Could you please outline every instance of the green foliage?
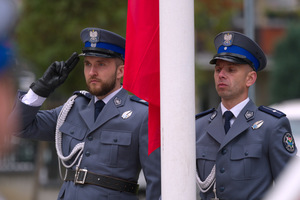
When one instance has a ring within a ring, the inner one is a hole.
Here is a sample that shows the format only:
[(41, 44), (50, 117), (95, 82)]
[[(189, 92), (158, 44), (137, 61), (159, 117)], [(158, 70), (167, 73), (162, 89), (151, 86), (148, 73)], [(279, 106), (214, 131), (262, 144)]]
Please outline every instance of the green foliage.
[[(113, 0), (106, 1), (82, 0), (53, 0), (49, 1), (41, 0), (23, 0), (23, 8), (22, 17), (18, 25), (16, 32), (16, 37), (19, 48), (19, 54), (34, 65), (30, 69), (35, 73), (37, 77), (40, 77), (49, 65), (56, 60), (65, 60), (75, 51), (80, 53), (83, 45), (80, 39), (80, 34), (81, 30), (87, 27), (97, 27), (109, 30), (117, 33), (125, 37), (126, 27), (127, 1)], [(82, 67), (81, 61), (70, 75), (68, 79), (55, 93), (58, 96), (70, 96), (70, 92), (76, 90), (85, 89), (84, 77)]]
[(284, 100), (296, 98), (300, 98), (300, 81), (299, 77), (300, 71), (299, 65), (300, 45), (299, 35), (300, 35), (300, 24), (293, 24), (288, 28), (286, 37), (281, 40), (276, 46), (274, 54), (274, 68), (271, 74), (271, 88), (272, 102), (279, 102)]

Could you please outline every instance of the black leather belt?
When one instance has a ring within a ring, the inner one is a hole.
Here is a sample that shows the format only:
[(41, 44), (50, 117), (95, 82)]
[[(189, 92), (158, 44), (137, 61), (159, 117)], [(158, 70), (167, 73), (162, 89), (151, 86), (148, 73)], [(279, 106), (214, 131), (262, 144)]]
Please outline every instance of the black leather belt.
[(127, 192), (137, 194), (139, 186), (137, 183), (128, 181), (121, 179), (113, 177), (97, 174), (87, 171), (89, 170), (83, 169), (79, 169), (75, 171), (73, 170), (67, 169), (66, 172), (65, 176), (64, 181), (74, 181), (75, 184), (90, 184), (99, 186), (114, 190)]

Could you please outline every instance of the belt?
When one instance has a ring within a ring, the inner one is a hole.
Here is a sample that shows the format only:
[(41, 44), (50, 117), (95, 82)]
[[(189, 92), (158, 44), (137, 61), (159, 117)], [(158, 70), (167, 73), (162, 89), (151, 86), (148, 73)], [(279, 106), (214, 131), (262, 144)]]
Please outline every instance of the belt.
[(137, 183), (109, 176), (102, 175), (93, 173), (85, 169), (77, 169), (76, 171), (68, 169), (67, 168), (65, 176), (64, 181), (74, 181), (75, 184), (90, 184), (114, 190), (127, 192), (137, 194), (139, 186)]

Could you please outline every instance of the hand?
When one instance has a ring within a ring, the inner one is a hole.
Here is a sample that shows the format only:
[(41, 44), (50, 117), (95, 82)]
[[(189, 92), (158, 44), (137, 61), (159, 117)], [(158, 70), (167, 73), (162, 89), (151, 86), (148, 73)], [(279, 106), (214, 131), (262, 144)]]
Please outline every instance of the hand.
[(66, 62), (62, 61), (58, 62), (58, 61), (53, 62), (48, 68), (42, 77), (38, 79), (38, 80), (31, 84), (30, 88), (38, 95), (42, 97), (47, 97), (59, 86), (66, 80), (69, 74), (75, 67), (79, 60), (78, 54), (75, 51), (71, 56)]

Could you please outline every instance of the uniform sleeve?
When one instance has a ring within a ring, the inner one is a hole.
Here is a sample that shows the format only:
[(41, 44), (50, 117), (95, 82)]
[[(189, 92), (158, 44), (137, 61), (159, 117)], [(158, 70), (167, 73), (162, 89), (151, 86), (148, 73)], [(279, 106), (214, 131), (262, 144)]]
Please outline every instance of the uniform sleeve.
[(12, 112), (11, 116), (15, 116), (19, 120), (18, 127), (14, 130), (15, 136), (25, 138), (38, 140), (49, 141), (54, 141), (55, 137), (55, 133), (56, 123), (61, 107), (56, 108), (51, 110), (40, 110), (40, 106), (30, 106), (22, 103), (20, 99), (17, 99), (15, 106)]
[(140, 135), (140, 150), (139, 155), (141, 163), (142, 168), (145, 178), (147, 184), (146, 189), (146, 199), (149, 200), (157, 200), (160, 198), (161, 192), (161, 167), (160, 152), (160, 148), (159, 148), (154, 151), (149, 155), (148, 154), (148, 115), (146, 114), (144, 118), (143, 123), (141, 126)]
[(273, 179), (276, 179), (285, 166), (286, 166), (292, 157), (296, 156), (297, 152), (297, 150), (292, 134), (289, 121), (286, 117), (281, 117), (278, 121), (274, 126), (272, 126), (273, 130), (269, 136), (270, 137), (269, 152), (269, 156), (271, 168), (273, 176)]

